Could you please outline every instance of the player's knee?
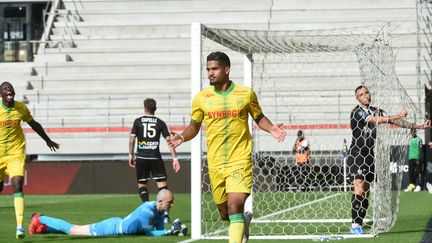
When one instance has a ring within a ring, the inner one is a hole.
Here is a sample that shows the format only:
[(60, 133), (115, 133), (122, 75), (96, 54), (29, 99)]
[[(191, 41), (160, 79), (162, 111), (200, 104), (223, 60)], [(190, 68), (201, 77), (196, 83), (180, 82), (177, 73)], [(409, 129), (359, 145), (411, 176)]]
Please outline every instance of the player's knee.
[(137, 180), (138, 186), (139, 187), (143, 187), (143, 186), (147, 187), (148, 178), (144, 178), (144, 179), (142, 178)]
[(23, 177), (13, 177), (11, 180), (12, 187), (15, 194), (16, 193), (23, 192)]
[(227, 203), (226, 201), (225, 203), (219, 204), (217, 205), (219, 213), (220, 216), (222, 220), (229, 220), (228, 210)]
[(158, 191), (160, 191), (164, 189), (168, 189), (167, 185), (163, 186), (158, 186)]
[(244, 205), (237, 202), (236, 203), (232, 203), (228, 204), (228, 212), (231, 213), (237, 213), (239, 211), (243, 211), (243, 207)]
[(166, 177), (162, 176), (160, 177), (156, 179), (155, 179), (157, 186), (158, 190), (167, 189), (168, 189), (166, 181)]
[(353, 193), (356, 195), (362, 196), (364, 197), (366, 193), (365, 194), (365, 190), (361, 187), (355, 187)]
[(235, 203), (232, 203), (228, 205), (228, 214), (234, 214), (243, 213), (244, 209), (244, 201), (243, 203), (239, 202)]
[(20, 186), (14, 185), (16, 186), (13, 186), (14, 193), (18, 193), (23, 192), (23, 188), (24, 187)]
[(137, 187), (138, 185), (138, 189), (143, 189), (141, 188), (147, 189), (148, 187), (149, 186), (145, 183), (138, 183)]

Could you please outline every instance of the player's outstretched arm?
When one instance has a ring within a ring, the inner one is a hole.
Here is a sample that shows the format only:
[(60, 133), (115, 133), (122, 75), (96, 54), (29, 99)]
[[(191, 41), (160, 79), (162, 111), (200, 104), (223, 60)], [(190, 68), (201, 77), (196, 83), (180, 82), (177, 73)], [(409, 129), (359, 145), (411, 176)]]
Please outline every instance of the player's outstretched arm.
[(183, 225), (179, 219), (175, 219), (177, 220), (174, 220), (171, 227), (166, 229), (159, 229), (159, 227), (155, 228), (157, 229), (151, 228), (144, 228), (144, 231), (147, 236), (166, 236), (164, 235), (173, 236), (185, 236), (187, 233), (188, 228), (187, 227), (184, 223)]
[(403, 119), (407, 116), (408, 112), (404, 110), (403, 110), (396, 115), (390, 116), (369, 116), (367, 119), (368, 122), (387, 123), (391, 123), (400, 127), (405, 128), (409, 128), (424, 129), (431, 126), (431, 122), (430, 120), (426, 120), (423, 124), (417, 124), (409, 122)]
[(51, 151), (55, 151), (60, 148), (59, 144), (58, 144), (50, 139), (46, 133), (41, 125), (34, 119), (29, 122), (28, 123), (31, 128), (44, 140)]
[(398, 115), (386, 116), (373, 116), (371, 115), (367, 117), (367, 122), (382, 123), (392, 123), (396, 125), (400, 126), (399, 124), (402, 118), (406, 117), (408, 113), (404, 109), (397, 114)]
[(257, 119), (255, 121), (260, 128), (265, 131), (269, 133), (280, 142), (283, 142), (285, 138), (286, 134), (285, 130), (283, 126), (283, 123), (279, 123), (274, 125), (267, 117), (263, 115)]
[(415, 125), (415, 128), (418, 129), (425, 129), (431, 127), (431, 120), (426, 120), (423, 124), (417, 125)]
[(166, 140), (169, 146), (170, 147), (175, 148), (182, 144), (183, 143), (188, 141), (195, 137), (198, 133), (200, 129), (201, 125), (201, 122), (199, 122), (191, 121), (190, 123), (181, 134), (173, 133), (171, 133), (171, 137), (170, 135)]
[(166, 229), (166, 234), (169, 235), (184, 236), (187, 234), (187, 230), (188, 230), (186, 225), (181, 223), (180, 219), (177, 218), (172, 222), (172, 226), (168, 229)]

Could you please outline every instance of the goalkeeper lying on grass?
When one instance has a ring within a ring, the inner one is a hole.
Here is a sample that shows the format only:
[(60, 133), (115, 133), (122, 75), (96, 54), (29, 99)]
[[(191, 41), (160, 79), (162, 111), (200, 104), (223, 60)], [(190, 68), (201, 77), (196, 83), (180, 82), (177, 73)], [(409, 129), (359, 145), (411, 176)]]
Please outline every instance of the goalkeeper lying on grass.
[(64, 220), (56, 218), (49, 217), (38, 213), (33, 215), (29, 228), (29, 234), (43, 234), (47, 233), (75, 235), (104, 236), (113, 235), (143, 235), (154, 236), (175, 235), (184, 236), (188, 230), (178, 219), (173, 222), (171, 228), (165, 229), (163, 220), (164, 212), (168, 210), (172, 207), (174, 200), (172, 193), (166, 189), (162, 189), (157, 195), (157, 201), (150, 201), (143, 203), (125, 218), (116, 217), (107, 219), (97, 223), (85, 225), (74, 225)]

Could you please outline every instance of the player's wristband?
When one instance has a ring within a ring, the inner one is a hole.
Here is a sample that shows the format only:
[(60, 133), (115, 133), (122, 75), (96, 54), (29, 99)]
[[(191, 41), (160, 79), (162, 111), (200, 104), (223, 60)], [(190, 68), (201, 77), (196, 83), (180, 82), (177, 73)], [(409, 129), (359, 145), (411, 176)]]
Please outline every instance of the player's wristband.
[(185, 141), (184, 137), (180, 134), (178, 134), (182, 140), (183, 143)]
[(134, 158), (134, 156), (129, 154), (129, 158)]
[(173, 160), (178, 160), (178, 158), (176, 157), (174, 157)]

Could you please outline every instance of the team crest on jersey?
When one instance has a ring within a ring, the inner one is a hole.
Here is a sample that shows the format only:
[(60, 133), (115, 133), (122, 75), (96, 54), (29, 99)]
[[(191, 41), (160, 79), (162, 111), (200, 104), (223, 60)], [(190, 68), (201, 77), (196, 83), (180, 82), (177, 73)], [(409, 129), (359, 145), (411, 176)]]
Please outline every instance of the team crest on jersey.
[(367, 116), (366, 117), (366, 112), (360, 110), (358, 113), (361, 117), (366, 118)]
[(211, 107), (214, 105), (213, 101), (208, 101), (208, 106)]
[(206, 99), (215, 95), (214, 93), (207, 93), (209, 94), (205, 94), (204, 98)]

